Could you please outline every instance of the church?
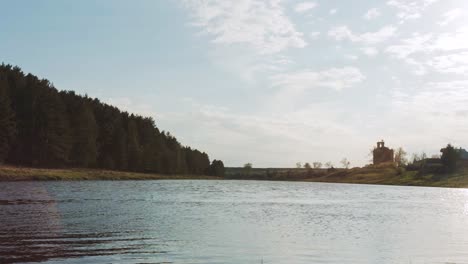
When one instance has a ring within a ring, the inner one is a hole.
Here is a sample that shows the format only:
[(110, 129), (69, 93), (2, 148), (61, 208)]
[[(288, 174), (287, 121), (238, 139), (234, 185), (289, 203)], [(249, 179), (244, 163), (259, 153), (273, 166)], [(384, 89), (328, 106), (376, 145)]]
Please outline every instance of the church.
[(386, 148), (385, 144), (383, 140), (379, 142), (377, 142), (377, 146), (373, 151), (373, 164), (375, 165), (383, 163), (394, 162), (394, 150), (387, 147)]

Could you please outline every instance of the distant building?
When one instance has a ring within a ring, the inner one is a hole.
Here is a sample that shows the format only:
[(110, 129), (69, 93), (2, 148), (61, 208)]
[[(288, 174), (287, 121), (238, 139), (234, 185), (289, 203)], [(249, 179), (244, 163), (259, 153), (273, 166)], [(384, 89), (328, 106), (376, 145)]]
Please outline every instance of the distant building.
[(383, 140), (379, 142), (377, 142), (377, 146), (373, 151), (373, 164), (375, 165), (383, 163), (392, 162), (394, 162), (394, 150), (387, 147), (385, 147), (385, 144)]

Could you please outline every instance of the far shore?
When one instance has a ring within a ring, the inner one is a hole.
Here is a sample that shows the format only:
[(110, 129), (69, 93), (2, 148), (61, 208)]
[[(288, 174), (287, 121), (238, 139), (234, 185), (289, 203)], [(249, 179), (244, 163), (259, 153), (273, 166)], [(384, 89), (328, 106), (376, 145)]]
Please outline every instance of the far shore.
[(364, 184), (385, 185), (416, 186), (437, 187), (468, 188), (468, 174), (464, 173), (453, 175), (443, 175), (435, 179), (433, 175), (418, 175), (414, 172), (399, 172), (395, 171), (391, 168), (368, 168), (336, 169), (332, 172), (326, 173), (306, 172), (296, 169), (282, 169), (289, 171), (272, 177), (266, 177), (254, 174), (240, 176), (230, 175), (223, 177), (200, 175), (170, 175), (146, 173), (127, 172), (107, 170), (93, 169), (70, 168), (64, 169), (52, 169), (21, 167), (2, 165), (0, 168), (0, 182), (11, 181), (69, 181), (92, 180), (204, 180), (249, 180), (282, 181), (319, 182), (336, 183)]
[(2, 165), (4, 166), (0, 166), (0, 182), (5, 181), (68, 181), (91, 180), (154, 180), (177, 179), (223, 179), (219, 177), (202, 175), (170, 175), (146, 173), (128, 172), (107, 170), (95, 169), (74, 168), (58, 169), (35, 168), (10, 166)]

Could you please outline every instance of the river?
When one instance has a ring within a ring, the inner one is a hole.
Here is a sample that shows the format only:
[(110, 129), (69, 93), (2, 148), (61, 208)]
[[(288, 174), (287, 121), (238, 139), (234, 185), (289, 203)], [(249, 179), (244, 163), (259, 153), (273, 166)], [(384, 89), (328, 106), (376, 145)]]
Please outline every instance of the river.
[(244, 264), (363, 263), (468, 263), (468, 189), (458, 189), (364, 185), (294, 182), (184, 180), (163, 180), (159, 181), (94, 181), (60, 182), (0, 182), (0, 263), (143, 263)]

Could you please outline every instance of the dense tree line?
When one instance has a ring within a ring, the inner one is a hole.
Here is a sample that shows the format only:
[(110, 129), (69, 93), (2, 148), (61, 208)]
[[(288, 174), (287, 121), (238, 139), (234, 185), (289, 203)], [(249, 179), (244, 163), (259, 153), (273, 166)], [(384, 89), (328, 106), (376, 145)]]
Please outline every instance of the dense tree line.
[(153, 119), (123, 112), (117, 108), (86, 96), (80, 96), (71, 91), (59, 91), (48, 81), (29, 74), (25, 75), (20, 68), (2, 64), (0, 68), (0, 163), (4, 162), (15, 165), (45, 167), (78, 167), (172, 174), (197, 174), (224, 175), (224, 166), (222, 161), (214, 160), (211, 165), (207, 154), (181, 145), (169, 132), (159, 131)]

